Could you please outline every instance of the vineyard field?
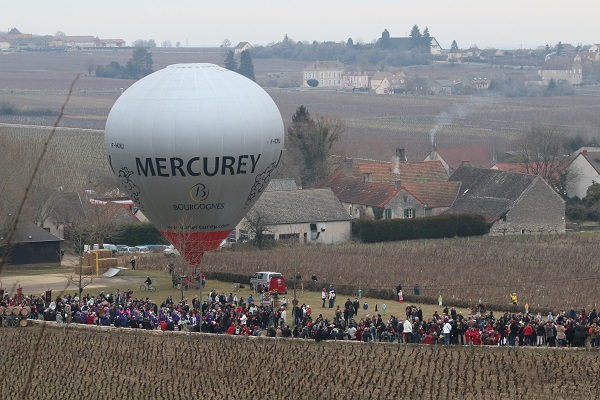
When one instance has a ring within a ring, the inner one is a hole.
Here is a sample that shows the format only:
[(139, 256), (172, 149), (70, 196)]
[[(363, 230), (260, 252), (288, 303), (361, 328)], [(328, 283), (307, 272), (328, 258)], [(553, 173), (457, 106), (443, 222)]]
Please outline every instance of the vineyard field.
[(600, 358), (596, 352), (571, 349), (553, 349), (409, 345), (354, 342), (315, 342), (311, 340), (254, 338), (204, 334), (87, 327), (36, 323), (28, 328), (0, 328), (4, 356), (0, 371), (3, 377), (0, 386), (2, 398), (25, 399), (105, 399), (109, 398), (150, 399), (229, 398), (357, 399), (406, 398), (433, 399), (510, 399), (517, 398), (540, 399), (598, 399), (596, 383), (600, 370)]

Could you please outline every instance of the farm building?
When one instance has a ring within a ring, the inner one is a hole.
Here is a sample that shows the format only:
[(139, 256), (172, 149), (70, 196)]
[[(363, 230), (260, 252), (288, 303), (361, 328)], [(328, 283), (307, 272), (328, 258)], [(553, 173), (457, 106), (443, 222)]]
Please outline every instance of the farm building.
[(331, 189), (342, 203), (349, 214), (354, 218), (385, 219), (408, 218), (414, 218), (440, 214), (449, 208), (456, 197), (459, 185), (455, 182), (448, 182), (446, 173), (440, 161), (416, 162), (399, 161), (404, 160), (403, 149), (397, 149), (397, 155), (394, 162), (388, 163), (377, 163), (355, 164), (351, 158), (346, 158), (344, 166), (317, 184), (316, 187), (327, 187)]
[(261, 224), (267, 227), (266, 232), (274, 240), (298, 243), (320, 243), (331, 244), (349, 241), (351, 233), (351, 218), (342, 205), (330, 189), (298, 189), (292, 179), (276, 179), (271, 181), (265, 191), (236, 228), (236, 240), (251, 239), (252, 234), (249, 225), (257, 225), (258, 219), (262, 219)]
[(460, 182), (459, 194), (454, 203), (447, 212), (452, 213), (476, 213), (484, 216), (488, 222), (493, 224), (490, 230), (490, 235), (521, 234), (540, 234), (565, 233), (565, 202), (545, 180), (538, 176), (505, 171), (473, 167), (468, 165), (463, 165), (455, 171), (450, 178), (450, 182)]
[[(28, 265), (33, 264), (60, 265), (61, 259), (61, 239), (51, 234), (42, 228), (31, 222), (19, 222), (12, 240), (7, 261), (7, 265)], [(3, 241), (1, 251), (4, 252), (4, 240), (6, 240), (6, 233), (3, 233), (1, 240)]]

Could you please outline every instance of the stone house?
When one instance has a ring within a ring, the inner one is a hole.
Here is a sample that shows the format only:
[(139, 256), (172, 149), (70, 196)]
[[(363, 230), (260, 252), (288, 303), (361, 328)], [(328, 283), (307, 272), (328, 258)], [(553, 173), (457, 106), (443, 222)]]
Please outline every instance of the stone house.
[(351, 239), (351, 217), (330, 189), (326, 188), (312, 189), (298, 189), (292, 178), (284, 180), (271, 180), (267, 188), (248, 212), (246, 216), (237, 226), (235, 230), (235, 241), (242, 241), (253, 238), (250, 225), (256, 224), (257, 218), (263, 219), (261, 223), (266, 227), (267, 235), (277, 241), (284, 241), (292, 243), (318, 243), (329, 244), (342, 243)]
[(556, 234), (565, 232), (565, 202), (548, 183), (538, 176), (498, 170), (480, 168), (463, 165), (450, 177), (450, 181), (460, 182), (460, 189), (456, 200), (447, 213), (473, 213), (483, 215), (487, 221), (491, 224), (490, 235), (522, 234)]
[(440, 214), (449, 208), (456, 197), (458, 189), (458, 184), (447, 181), (447, 176), (440, 162), (436, 161), (428, 162), (407, 162), (397, 156), (397, 161), (390, 163), (377, 163), (355, 164), (351, 158), (346, 158), (344, 166), (320, 182), (315, 186), (330, 188), (342, 203), (349, 214), (354, 218), (383, 219), (414, 218)]
[(346, 67), (344, 63), (337, 61), (317, 61), (317, 62), (306, 64), (302, 72), (303, 79), (302, 87), (310, 87), (307, 82), (312, 79), (319, 81), (318, 82), (318, 87), (328, 87), (341, 88), (343, 85), (343, 79), (342, 79)]
[(547, 85), (552, 79), (556, 82), (565, 81), (572, 85), (577, 85), (581, 84), (583, 79), (582, 66), (580, 62), (578, 62), (571, 58), (560, 57), (562, 58), (553, 58), (545, 62), (542, 68), (539, 72), (544, 84)]

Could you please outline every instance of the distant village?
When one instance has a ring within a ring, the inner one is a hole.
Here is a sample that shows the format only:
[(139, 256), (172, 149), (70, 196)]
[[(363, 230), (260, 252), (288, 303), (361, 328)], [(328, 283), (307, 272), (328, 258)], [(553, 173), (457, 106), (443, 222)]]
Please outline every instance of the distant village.
[[(441, 76), (421, 75), (417, 73), (408, 74), (401, 69), (388, 68), (384, 71), (365, 71), (336, 60), (320, 60), (305, 64), (301, 72), (301, 87), (314, 89), (371, 91), (377, 94), (397, 94), (402, 93), (425, 94), (472, 94), (481, 93), (492, 89), (493, 78), (517, 81), (525, 87), (547, 86), (551, 84), (567, 84), (573, 86), (600, 82), (600, 73), (596, 73), (586, 81), (586, 67), (594, 66), (595, 70), (600, 70), (600, 43), (582, 47), (560, 42), (552, 48), (504, 50), (493, 48), (481, 49), (472, 46), (467, 49), (459, 49), (454, 41), (452, 49), (443, 49), (434, 36), (429, 38), (428, 51), (435, 62), (456, 65), (470, 63), (483, 66), (496, 66), (507, 70), (501, 72), (493, 71), (485, 74), (478, 70), (470, 73), (454, 74), (447, 72)], [(128, 44), (122, 39), (104, 39), (94, 36), (45, 35), (41, 36), (21, 33), (18, 29), (14, 28), (6, 33), (0, 33), (0, 52), (23, 51), (101, 49), (113, 49), (126, 48)], [(406, 37), (389, 37), (387, 46), (391, 49), (409, 52), (413, 38)], [(247, 42), (241, 42), (232, 49), (237, 57), (243, 50), (252, 50), (253, 46)], [(141, 41), (131, 46), (157, 46), (153, 41)], [(165, 42), (162, 46), (171, 46), (171, 42)]]
[[(408, 162), (404, 149), (397, 147), (395, 158), (388, 163), (346, 158), (341, 167), (311, 188), (300, 188), (294, 179), (275, 179), (252, 209), (264, 217), (272, 239), (291, 242), (340, 243), (351, 239), (351, 221), (357, 218), (380, 219), (396, 219), (417, 218), (452, 213), (482, 214), (491, 226), (490, 235), (520, 234), (551, 234), (564, 233), (566, 229), (565, 198), (584, 198), (590, 185), (600, 183), (600, 148), (581, 148), (568, 157), (555, 173), (570, 177), (569, 184), (559, 189), (552, 180), (531, 172), (524, 164), (498, 164), (496, 155), (484, 147), (434, 148), (423, 161)], [(432, 37), (430, 52), (437, 61), (455, 64), (472, 62), (497, 64), (505, 61), (513, 70), (536, 69), (538, 78), (527, 83), (534, 85), (549, 85), (552, 81), (578, 85), (583, 84), (583, 65), (600, 65), (600, 43), (584, 49), (561, 43), (559, 48), (542, 55), (531, 49), (506, 50), (469, 48), (445, 50)], [(363, 90), (382, 95), (404, 93), (415, 88), (415, 77), (409, 78), (404, 71), (353, 71), (340, 61), (314, 61), (303, 66), (301, 87), (306, 90)], [(102, 39), (92, 36), (35, 36), (14, 31), (0, 35), (0, 52), (123, 48), (127, 45), (123, 39)], [(466, 73), (461, 79), (448, 80), (429, 78), (420, 81), (422, 94), (465, 94), (488, 90), (492, 80), (489, 76)], [(145, 221), (144, 217), (128, 199), (119, 199), (115, 213), (125, 210), (132, 220)], [(247, 227), (248, 221), (244, 219), (232, 233), (228, 241), (238, 242), (247, 240), (252, 236)], [(236, 55), (253, 48), (249, 42), (241, 42), (233, 48)], [(46, 229), (59, 237), (64, 236), (50, 220)], [(391, 45), (403, 46), (404, 40), (390, 40)], [(89, 201), (99, 201), (91, 193)]]

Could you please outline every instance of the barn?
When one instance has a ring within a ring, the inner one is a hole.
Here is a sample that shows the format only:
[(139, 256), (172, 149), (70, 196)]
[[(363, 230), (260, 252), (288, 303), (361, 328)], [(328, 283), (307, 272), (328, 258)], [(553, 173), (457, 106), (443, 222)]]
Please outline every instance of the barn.
[[(61, 239), (53, 235), (42, 228), (31, 222), (19, 222), (17, 226), (9, 251), (8, 257), (6, 261), (7, 265), (24, 265), (41, 264), (59, 266), (61, 261)], [(0, 251), (4, 254), (5, 247), (6, 233), (0, 237), (3, 243)]]

